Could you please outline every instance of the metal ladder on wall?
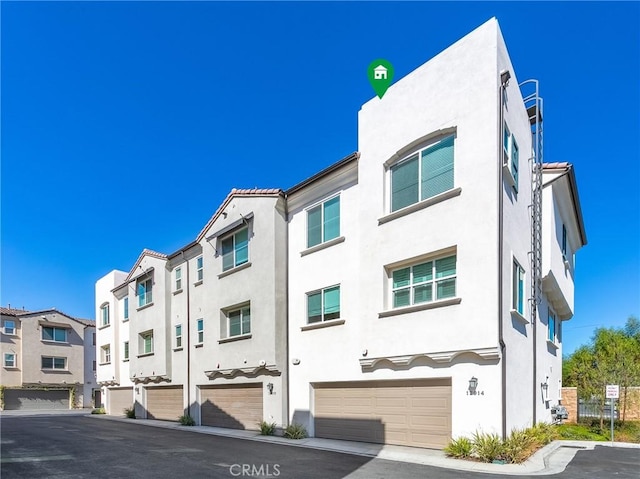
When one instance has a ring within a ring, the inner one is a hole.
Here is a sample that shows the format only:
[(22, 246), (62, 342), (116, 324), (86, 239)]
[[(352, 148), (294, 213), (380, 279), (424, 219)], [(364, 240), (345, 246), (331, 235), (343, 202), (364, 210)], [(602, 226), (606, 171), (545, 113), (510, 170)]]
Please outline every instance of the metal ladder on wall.
[(523, 94), (524, 105), (528, 113), (532, 137), (532, 155), (529, 160), (532, 176), (532, 193), (530, 209), (531, 249), (529, 253), (531, 269), (531, 288), (529, 302), (531, 319), (534, 324), (537, 319), (537, 310), (541, 300), (542, 262), (542, 174), (543, 152), (543, 100), (539, 94), (539, 81), (532, 79), (522, 82), (519, 86)]

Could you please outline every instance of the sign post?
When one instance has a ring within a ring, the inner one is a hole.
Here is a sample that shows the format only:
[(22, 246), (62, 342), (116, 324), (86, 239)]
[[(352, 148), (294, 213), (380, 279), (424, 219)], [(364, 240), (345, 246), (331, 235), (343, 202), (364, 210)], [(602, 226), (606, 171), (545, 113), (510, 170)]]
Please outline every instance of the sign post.
[(606, 385), (606, 398), (611, 400), (610, 403), (611, 432), (611, 442), (615, 441), (614, 440), (614, 426), (615, 400), (619, 398), (619, 385)]

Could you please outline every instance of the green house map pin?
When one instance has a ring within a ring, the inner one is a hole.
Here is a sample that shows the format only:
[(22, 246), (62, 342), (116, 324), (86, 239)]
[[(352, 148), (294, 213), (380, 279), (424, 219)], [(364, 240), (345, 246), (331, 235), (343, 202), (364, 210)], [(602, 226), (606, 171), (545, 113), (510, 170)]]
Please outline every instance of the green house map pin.
[(392, 82), (394, 71), (393, 67), (390, 62), (383, 59), (379, 59), (372, 62), (369, 66), (367, 72), (369, 80), (374, 90), (379, 98), (382, 98)]

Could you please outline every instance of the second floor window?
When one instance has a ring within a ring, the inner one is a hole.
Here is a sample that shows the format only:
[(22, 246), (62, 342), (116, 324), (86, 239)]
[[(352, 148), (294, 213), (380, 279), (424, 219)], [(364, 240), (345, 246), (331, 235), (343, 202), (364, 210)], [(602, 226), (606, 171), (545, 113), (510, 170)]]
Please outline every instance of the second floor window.
[(127, 297), (125, 297), (123, 301), (125, 303), (123, 304), (124, 310), (123, 321), (128, 321), (129, 319), (129, 298)]
[(44, 341), (63, 342), (67, 342), (67, 330), (63, 328), (52, 327), (42, 326), (42, 340)]
[(41, 359), (41, 369), (63, 370), (67, 370), (67, 359), (64, 357), (44, 357), (44, 355)]
[(395, 211), (410, 205), (437, 195), (453, 188), (454, 184), (454, 136), (449, 136), (417, 152), (391, 167), (391, 211)]
[(564, 259), (566, 260), (567, 258), (567, 232), (566, 227), (563, 223), (562, 226), (561, 247), (562, 254)]
[(129, 360), (129, 341), (125, 341), (123, 344), (123, 359), (126, 360), (124, 361)]
[(246, 307), (241, 309), (228, 312), (228, 329), (230, 337), (249, 334), (251, 331), (251, 318), (250, 307)]
[(340, 196), (329, 199), (307, 211), (307, 247), (312, 247), (340, 236)]
[(104, 304), (100, 309), (101, 318), (101, 322), (100, 325), (102, 326), (106, 326), (110, 324), (109, 309), (109, 304)]
[(153, 331), (147, 331), (143, 333), (140, 333), (139, 338), (140, 336), (139, 350), (142, 355), (154, 353)]
[(340, 285), (313, 292), (307, 294), (307, 320), (308, 324), (331, 320), (340, 318)]
[(182, 348), (182, 329), (181, 325), (176, 325), (175, 328), (175, 347), (178, 348)]
[(204, 324), (203, 319), (198, 319), (197, 322), (197, 341), (198, 345), (203, 343), (204, 335)]
[(107, 364), (111, 362), (111, 354), (110, 345), (106, 345), (101, 347), (101, 364)]
[(16, 355), (13, 353), (5, 353), (4, 356), (4, 367), (8, 368), (12, 368), (16, 367)]
[(139, 308), (146, 305), (152, 303), (152, 284), (153, 282), (151, 278), (149, 278), (138, 281), (137, 291), (139, 302)]
[(456, 255), (433, 260), (396, 270), (392, 272), (393, 307), (395, 308), (455, 297), (456, 293)]
[(236, 267), (248, 262), (248, 229), (246, 228), (222, 240), (223, 271)]

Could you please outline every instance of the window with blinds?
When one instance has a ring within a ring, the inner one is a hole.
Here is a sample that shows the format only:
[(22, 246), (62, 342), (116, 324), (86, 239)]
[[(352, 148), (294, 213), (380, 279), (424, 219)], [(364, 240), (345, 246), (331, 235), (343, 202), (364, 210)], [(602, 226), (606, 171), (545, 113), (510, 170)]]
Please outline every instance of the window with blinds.
[(392, 285), (393, 307), (396, 308), (455, 297), (456, 293), (456, 255), (436, 259), (392, 271)]
[(391, 212), (396, 211), (415, 203), (432, 197), (454, 188), (454, 136), (449, 136), (417, 152), (393, 166), (391, 170)]
[(307, 293), (307, 323), (311, 324), (340, 318), (340, 286), (338, 285)]

